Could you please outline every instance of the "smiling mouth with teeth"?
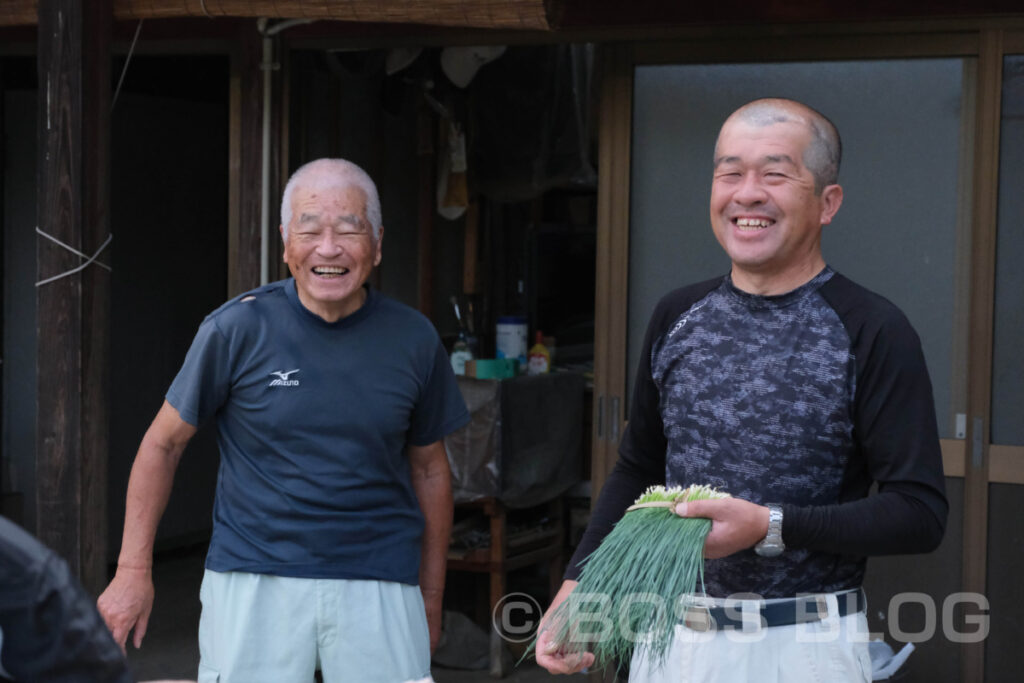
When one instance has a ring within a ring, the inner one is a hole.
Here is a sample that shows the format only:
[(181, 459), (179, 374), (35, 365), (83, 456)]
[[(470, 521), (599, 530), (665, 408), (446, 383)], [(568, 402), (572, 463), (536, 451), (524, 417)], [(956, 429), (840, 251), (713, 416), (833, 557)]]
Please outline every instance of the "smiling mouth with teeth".
[(733, 221), (739, 230), (744, 231), (754, 231), (763, 229), (773, 225), (775, 221), (770, 219), (756, 218), (738, 218)]
[(341, 267), (324, 266), (312, 267), (312, 272), (316, 275), (322, 277), (331, 278), (343, 276), (349, 272), (349, 269)]

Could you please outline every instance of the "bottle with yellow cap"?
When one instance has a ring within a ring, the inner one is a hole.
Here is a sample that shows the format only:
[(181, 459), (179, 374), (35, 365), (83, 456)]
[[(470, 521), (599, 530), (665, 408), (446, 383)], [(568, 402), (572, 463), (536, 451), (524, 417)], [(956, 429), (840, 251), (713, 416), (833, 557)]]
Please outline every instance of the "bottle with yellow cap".
[(528, 351), (527, 374), (532, 375), (544, 374), (549, 372), (551, 367), (551, 357), (549, 351), (543, 342), (543, 334), (539, 329), (535, 335), (536, 342), (532, 348)]

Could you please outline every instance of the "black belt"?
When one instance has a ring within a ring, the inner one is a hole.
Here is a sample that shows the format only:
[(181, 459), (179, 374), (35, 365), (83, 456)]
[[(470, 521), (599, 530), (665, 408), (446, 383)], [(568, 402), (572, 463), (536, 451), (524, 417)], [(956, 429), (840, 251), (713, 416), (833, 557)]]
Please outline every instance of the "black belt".
[[(822, 621), (828, 616), (828, 605), (824, 595), (809, 595), (795, 598), (774, 601), (761, 605), (754, 615), (759, 614), (761, 627), (783, 626)], [(728, 627), (743, 630), (745, 623), (751, 625), (753, 617), (747, 616), (748, 621), (744, 622), (743, 608), (739, 603), (731, 607), (690, 605), (687, 609), (681, 622), (693, 630), (702, 631), (721, 629)], [(866, 610), (866, 597), (862, 588), (836, 594), (838, 605), (838, 616), (843, 617)]]

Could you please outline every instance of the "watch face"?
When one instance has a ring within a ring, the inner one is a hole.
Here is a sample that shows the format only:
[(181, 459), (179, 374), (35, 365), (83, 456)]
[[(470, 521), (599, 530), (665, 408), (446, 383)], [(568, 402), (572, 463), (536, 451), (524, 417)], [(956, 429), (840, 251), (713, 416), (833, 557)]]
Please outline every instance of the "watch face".
[(755, 551), (759, 556), (766, 557), (775, 557), (779, 555), (783, 552), (784, 548), (778, 545), (771, 544), (771, 545), (762, 543), (755, 546)]

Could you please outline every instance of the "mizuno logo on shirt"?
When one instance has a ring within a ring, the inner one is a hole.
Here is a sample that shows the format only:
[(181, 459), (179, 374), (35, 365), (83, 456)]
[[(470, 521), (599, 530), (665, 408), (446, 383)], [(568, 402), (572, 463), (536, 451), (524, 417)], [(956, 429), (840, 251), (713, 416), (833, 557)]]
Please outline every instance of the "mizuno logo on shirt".
[(289, 379), (289, 377), (295, 373), (299, 372), (299, 369), (284, 371), (274, 371), (269, 374), (277, 378), (268, 383), (270, 387), (281, 386), (297, 386), (301, 383), (296, 379)]

